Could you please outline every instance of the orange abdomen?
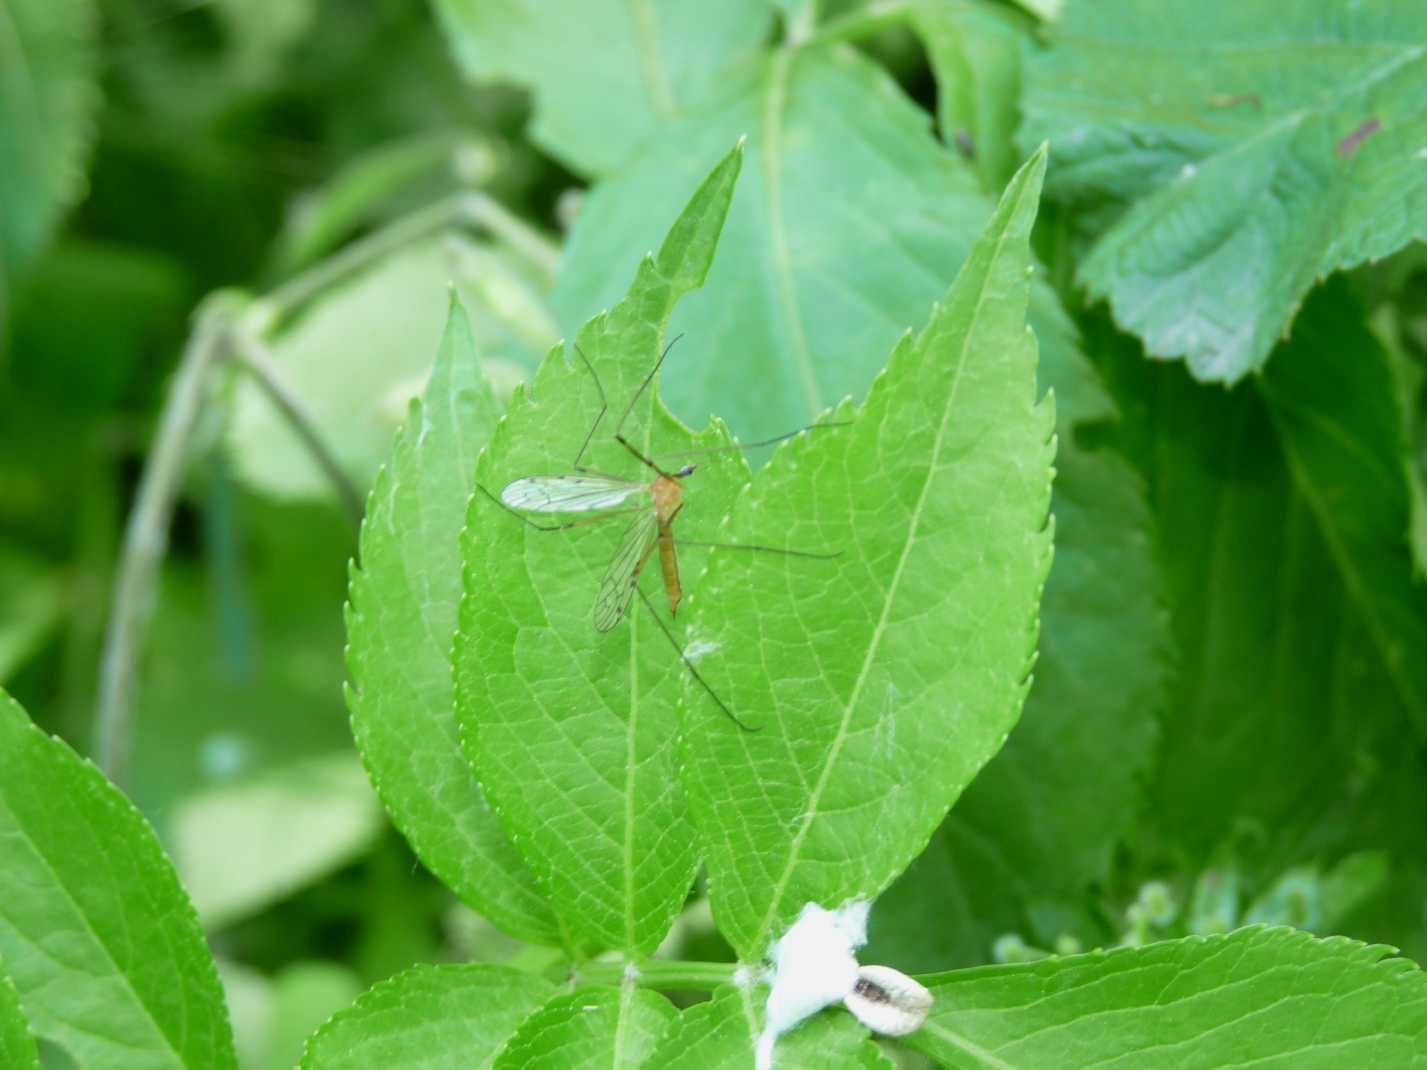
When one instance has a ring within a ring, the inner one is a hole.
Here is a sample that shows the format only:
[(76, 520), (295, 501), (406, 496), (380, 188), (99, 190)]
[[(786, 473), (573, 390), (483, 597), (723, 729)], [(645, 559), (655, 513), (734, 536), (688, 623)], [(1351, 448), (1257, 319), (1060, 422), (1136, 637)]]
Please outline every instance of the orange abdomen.
[(668, 598), (671, 616), (676, 615), (682, 596), (677, 557), (671, 531), (668, 526), (661, 526), (658, 538), (659, 555), (664, 584)]

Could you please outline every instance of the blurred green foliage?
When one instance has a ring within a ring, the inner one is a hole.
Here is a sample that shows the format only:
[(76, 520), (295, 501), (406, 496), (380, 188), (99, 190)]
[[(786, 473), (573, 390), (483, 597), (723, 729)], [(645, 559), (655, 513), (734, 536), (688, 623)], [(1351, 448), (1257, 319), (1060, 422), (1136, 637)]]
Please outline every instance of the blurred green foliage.
[[(425, 383), (453, 289), (462, 298), (491, 404), (502, 406), (552, 345), (618, 299), (694, 185), (741, 134), (747, 159), (708, 284), (680, 305), (672, 330), (689, 332), (664, 380), (670, 407), (698, 427), (714, 411), (747, 440), (805, 422), (847, 393), (863, 398), (889, 349), (949, 283), (1015, 167), (1043, 136), (1052, 142), (1030, 317), (1040, 340), (1040, 383), (1057, 391), (1056, 559), (1043, 600), (1040, 664), (1021, 724), (872, 918), (873, 957), (915, 970), (1208, 932), (1255, 920), (1388, 942), (1427, 958), (1422, 808), (1427, 801), (1427, 258), (1408, 227), (1418, 178), (1383, 154), (1418, 135), (1419, 61), (1386, 72), (1385, 95), (1360, 99), (1357, 46), (1334, 53), (1345, 81), (1292, 146), (1323, 180), (1280, 197), (1258, 152), (1302, 111), (1321, 74), (1297, 67), (1268, 94), (1251, 68), (1199, 63), (1223, 41), (1259, 41), (1270, 7), (1224, 3), (1192, 33), (1118, 18), (1126, 4), (933, 0), (650, 5), (643, 21), (622, 4), (391, 0), (0, 0), (0, 682), (45, 730), (91, 752), (100, 665), (124, 534), (196, 306), (218, 289), (253, 296), (242, 337), (262, 349), (347, 480), (365, 496)], [(344, 601), (357, 535), (326, 470), (239, 360), (225, 360), (205, 390), (137, 669), (130, 762), (121, 782), (174, 859), (217, 954), (244, 1070), (292, 1066), (312, 1030), (370, 986), (418, 962), (486, 958), (538, 971), (553, 961), (460, 905), (462, 852), (423, 854), (456, 893), (422, 870), (361, 773), (344, 702)], [(1201, 184), (1221, 174), (1328, 242), (1351, 168), (1371, 166), (1375, 193), (1351, 218), (1377, 260), (1322, 283), (1317, 273), (1360, 258), (1253, 239), (1266, 215)], [(675, 927), (692, 958), (729, 958), (698, 893)], [(1267, 297), (1243, 282), (1256, 268), (1249, 246), (1282, 276)], [(1222, 321), (1242, 313), (1253, 335), (1220, 352)], [(1150, 66), (1121, 36), (1183, 53)], [(445, 665), (433, 661), (422, 686), (445, 687)]]

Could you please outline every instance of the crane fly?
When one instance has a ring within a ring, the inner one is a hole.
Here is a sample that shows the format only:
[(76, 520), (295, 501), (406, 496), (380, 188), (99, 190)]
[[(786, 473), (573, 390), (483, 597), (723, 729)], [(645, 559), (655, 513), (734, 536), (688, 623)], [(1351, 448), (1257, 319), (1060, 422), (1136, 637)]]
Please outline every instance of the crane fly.
[[(478, 485), (483, 494), (527, 525), (541, 531), (567, 530), (623, 516), (633, 516), (604, 574), (593, 606), (593, 622), (598, 632), (607, 632), (619, 624), (637, 592), (687, 668), (728, 717), (745, 730), (754, 730), (730, 711), (701, 675), (639, 587), (640, 574), (656, 550), (671, 617), (676, 615), (683, 596), (676, 548), (677, 544), (738, 549), (828, 560), (838, 556), (759, 545), (701, 542), (674, 539), (673, 523), (685, 505), (683, 480), (695, 473), (696, 465), (687, 463), (672, 472), (660, 466), (654, 458), (643, 453), (623, 435), (623, 426), (679, 337), (674, 338), (664, 350), (624, 410), (615, 429), (613, 439), (655, 475), (651, 481), (630, 480), (598, 472), (581, 463), (609, 406), (597, 373), (577, 345), (575, 349), (593, 379), (600, 396), (601, 407), (578, 452), (570, 474), (530, 476), (513, 480), (496, 496)], [(517, 511), (544, 513), (596, 513), (600, 515), (563, 523), (541, 524)], [(805, 428), (752, 444), (687, 451), (691, 454), (757, 448), (790, 439)]]

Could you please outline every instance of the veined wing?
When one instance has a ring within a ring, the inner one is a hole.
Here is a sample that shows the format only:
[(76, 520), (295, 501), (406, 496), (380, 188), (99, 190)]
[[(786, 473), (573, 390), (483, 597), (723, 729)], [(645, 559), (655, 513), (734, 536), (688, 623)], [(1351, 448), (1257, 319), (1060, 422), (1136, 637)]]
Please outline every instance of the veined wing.
[(566, 475), (535, 476), (518, 479), (508, 484), (501, 492), (501, 501), (511, 508), (542, 512), (581, 512), (602, 510), (618, 506), (635, 494), (649, 492), (649, 484), (590, 475), (571, 474)]
[(594, 604), (593, 617), (597, 631), (606, 632), (612, 629), (622, 617), (630, 603), (637, 586), (640, 571), (651, 552), (657, 537), (658, 527), (657, 515), (652, 508), (638, 517), (626, 531), (607, 569)]

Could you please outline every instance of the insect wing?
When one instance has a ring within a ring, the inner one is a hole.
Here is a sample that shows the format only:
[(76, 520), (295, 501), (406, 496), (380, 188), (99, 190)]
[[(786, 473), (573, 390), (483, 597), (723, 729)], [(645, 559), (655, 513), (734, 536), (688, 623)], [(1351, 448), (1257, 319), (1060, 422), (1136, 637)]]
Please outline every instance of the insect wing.
[(640, 570), (647, 559), (657, 538), (658, 527), (657, 514), (652, 510), (637, 517), (625, 533), (607, 569), (594, 605), (593, 616), (597, 632), (607, 632), (617, 624), (629, 606), (637, 586)]
[(648, 484), (595, 476), (571, 475), (522, 477), (510, 483), (501, 491), (500, 500), (511, 508), (542, 512), (581, 512), (602, 510), (618, 506), (637, 493), (648, 492)]

